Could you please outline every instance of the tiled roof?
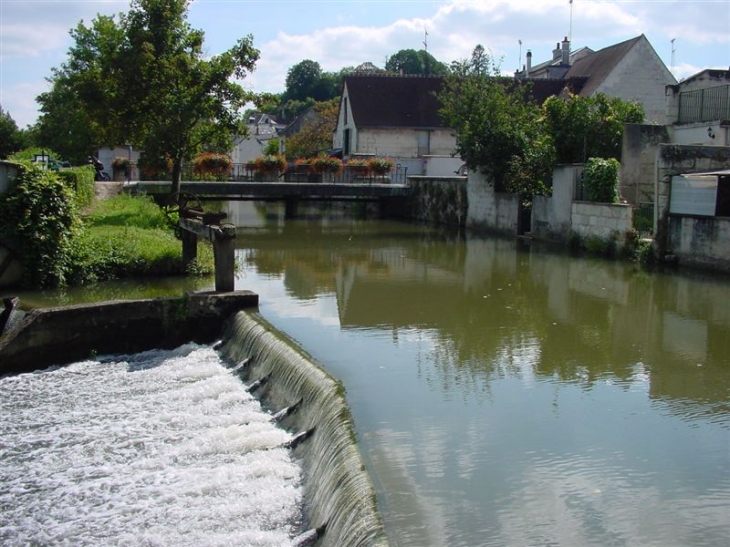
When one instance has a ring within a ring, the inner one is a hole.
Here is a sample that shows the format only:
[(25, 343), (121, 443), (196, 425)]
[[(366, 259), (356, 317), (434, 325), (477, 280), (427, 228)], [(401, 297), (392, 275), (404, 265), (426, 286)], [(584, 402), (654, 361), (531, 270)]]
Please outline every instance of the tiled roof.
[[(420, 128), (439, 128), (443, 126), (438, 114), (441, 104), (436, 95), (443, 89), (444, 81), (443, 77), (376, 75), (350, 75), (345, 81), (355, 125), (359, 127), (397, 127)], [(580, 93), (586, 78), (558, 79), (539, 79), (531, 80), (523, 88), (523, 82), (505, 77), (500, 81), (512, 91), (523, 89), (526, 97), (541, 105), (548, 97), (561, 94), (566, 87), (573, 93)]]
[(357, 74), (348, 76), (345, 81), (355, 124), (360, 127), (407, 127), (430, 128), (443, 127), (438, 115), (440, 103), (435, 95), (443, 89), (444, 79), (439, 77), (418, 76), (366, 75)]

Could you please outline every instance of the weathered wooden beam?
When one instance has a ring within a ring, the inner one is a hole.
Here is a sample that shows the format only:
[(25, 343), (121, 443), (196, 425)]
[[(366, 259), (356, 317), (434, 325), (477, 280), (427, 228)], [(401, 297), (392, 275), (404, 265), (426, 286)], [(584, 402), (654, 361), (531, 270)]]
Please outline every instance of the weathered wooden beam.
[[(234, 272), (235, 258), (235, 244), (236, 230), (235, 226), (230, 224), (214, 225), (208, 225), (197, 219), (181, 218), (178, 223), (182, 229), (183, 249), (183, 260), (193, 252), (197, 253), (196, 242), (199, 236), (212, 242), (214, 254), (215, 274), (215, 291), (220, 292), (229, 292), (234, 290), (235, 278)], [(195, 259), (195, 253), (191, 256)], [(188, 250), (186, 255), (186, 245)]]

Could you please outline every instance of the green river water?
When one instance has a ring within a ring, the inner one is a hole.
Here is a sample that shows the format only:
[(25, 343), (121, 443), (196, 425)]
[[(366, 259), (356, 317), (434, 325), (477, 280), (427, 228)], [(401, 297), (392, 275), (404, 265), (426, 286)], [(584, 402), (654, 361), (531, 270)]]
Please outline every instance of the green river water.
[[(498, 238), (456, 234), (415, 225), (355, 217), (332, 209), (323, 212), (313, 208), (297, 220), (285, 220), (278, 205), (226, 204), (230, 218), (239, 226), (237, 287), (259, 293), (261, 315), (296, 340), (345, 385), (363, 456), (376, 488), (389, 539), (396, 546), (729, 546), (730, 536), (730, 278), (680, 271), (646, 273), (624, 263), (568, 256), (558, 250)], [(84, 301), (169, 295), (212, 287), (212, 280), (123, 282), (61, 292), (19, 293), (26, 305), (57, 305)]]

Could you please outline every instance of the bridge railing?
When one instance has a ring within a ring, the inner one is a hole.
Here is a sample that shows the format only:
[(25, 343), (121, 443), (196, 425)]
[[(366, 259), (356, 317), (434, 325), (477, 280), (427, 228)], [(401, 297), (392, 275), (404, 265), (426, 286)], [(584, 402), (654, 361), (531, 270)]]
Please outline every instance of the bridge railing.
[[(290, 167), (282, 172), (262, 173), (251, 168), (250, 164), (237, 163), (232, 165), (231, 169), (227, 176), (218, 176), (211, 180), (243, 182), (267, 182), (314, 183), (318, 182), (337, 183), (381, 184), (385, 183), (402, 184), (408, 184), (407, 167), (396, 165), (391, 171), (384, 174), (360, 174), (356, 170), (346, 167), (339, 173), (324, 173), (320, 174), (296, 167)], [(135, 180), (171, 180), (171, 174), (167, 172), (143, 173), (134, 164), (133, 169), (137, 176), (131, 178)], [(209, 180), (193, 172), (192, 164), (184, 164), (180, 179), (188, 181)]]
[(299, 167), (291, 166), (282, 172), (268, 173), (262, 173), (252, 169), (246, 164), (233, 164), (230, 176), (230, 180), (241, 182), (266, 182), (315, 183), (319, 182), (336, 183), (368, 183), (379, 184), (386, 183), (407, 184), (407, 167), (395, 166), (391, 171), (384, 174), (362, 174), (353, 169), (345, 167), (340, 173), (315, 173), (308, 169)]

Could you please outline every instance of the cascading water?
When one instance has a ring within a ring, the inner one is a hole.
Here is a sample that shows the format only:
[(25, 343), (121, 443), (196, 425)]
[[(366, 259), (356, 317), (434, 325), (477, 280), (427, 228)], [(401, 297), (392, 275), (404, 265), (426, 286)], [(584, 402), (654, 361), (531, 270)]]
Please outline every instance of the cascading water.
[(102, 361), (86, 361), (40, 372), (0, 378), (0, 544), (5, 546), (36, 545), (149, 545), (162, 546), (207, 545), (288, 546), (301, 530), (302, 502), (301, 470), (286, 447), (293, 437), (278, 426), (211, 347), (187, 345), (172, 351), (154, 351)]
[(387, 541), (377, 508), (374, 490), (356, 445), (352, 421), (344, 399), (342, 386), (330, 376), (307, 354), (255, 313), (239, 312), (231, 319), (221, 351), (232, 361), (240, 364), (238, 373), (250, 383), (262, 378), (269, 379), (256, 390), (256, 395), (275, 410), (281, 410), (296, 405), (296, 410), (281, 420), (285, 427), (308, 434), (308, 438), (302, 441), (295, 454), (301, 457), (306, 476), (304, 497), (307, 525), (312, 528), (324, 526), (325, 532), (316, 545), (327, 547), (386, 546)]

